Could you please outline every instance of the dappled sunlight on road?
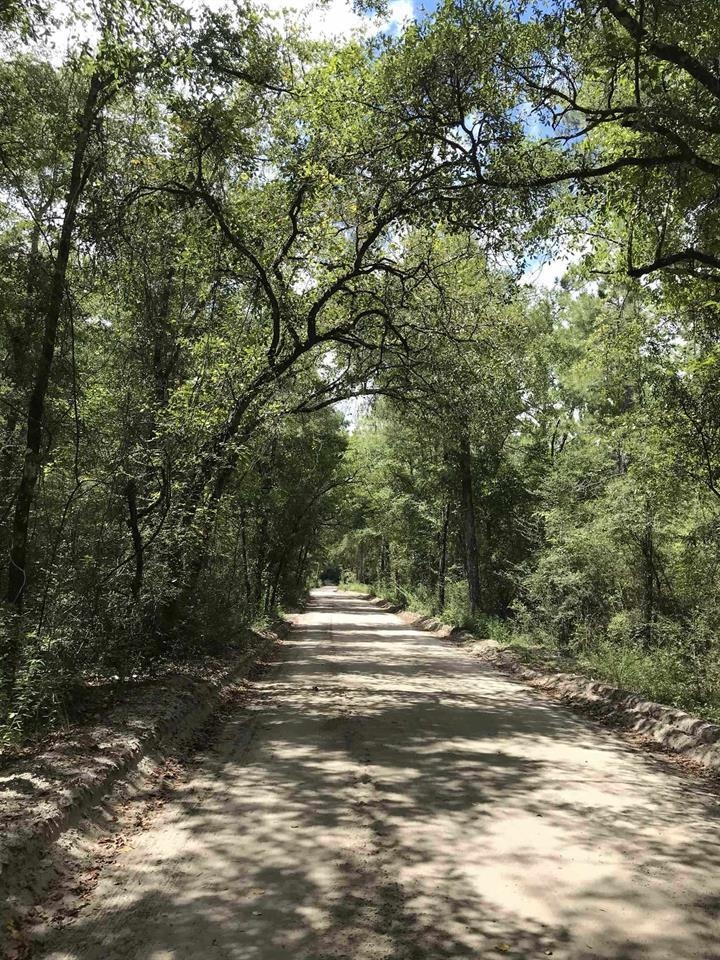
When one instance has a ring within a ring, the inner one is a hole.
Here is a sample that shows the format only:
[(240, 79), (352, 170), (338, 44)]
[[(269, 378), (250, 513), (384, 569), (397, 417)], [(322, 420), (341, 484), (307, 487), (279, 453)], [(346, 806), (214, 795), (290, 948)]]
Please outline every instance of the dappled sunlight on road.
[(151, 827), (120, 855), (75, 923), (43, 946), (37, 955), (56, 958), (207, 958), (341, 960), (532, 957), (632, 960), (718, 960), (718, 908), (720, 904), (720, 840), (716, 798), (603, 731), (498, 674), (442, 640), (414, 630), (363, 600), (319, 590), (288, 641), (282, 660), (268, 670), (249, 706), (228, 721), (191, 782), (180, 788)]

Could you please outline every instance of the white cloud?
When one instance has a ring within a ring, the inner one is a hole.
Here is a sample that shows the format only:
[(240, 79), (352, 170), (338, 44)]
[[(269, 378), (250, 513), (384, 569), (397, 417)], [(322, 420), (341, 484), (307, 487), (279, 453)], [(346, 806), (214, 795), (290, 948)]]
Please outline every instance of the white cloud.
[[(271, 12), (285, 16), (289, 21), (300, 22), (305, 26), (310, 37), (321, 40), (338, 39), (346, 40), (354, 36), (370, 37), (381, 31), (394, 33), (402, 31), (408, 21), (413, 19), (414, 13), (412, 0), (394, 0), (389, 4), (388, 13), (385, 17), (364, 16), (355, 12), (349, 0), (325, 0), (321, 2), (314, 0), (266, 0), (258, 4), (259, 8), (265, 5)], [(190, 9), (197, 11), (206, 6), (216, 10), (228, 5), (227, 0), (185, 0)]]
[(381, 31), (402, 31), (407, 21), (413, 17), (413, 8), (410, 0), (396, 0), (390, 5), (388, 15), (381, 18), (358, 15), (347, 0), (332, 0), (321, 7), (301, 0), (296, 0), (295, 8), (300, 16), (304, 15), (311, 36), (318, 39), (348, 39), (354, 35), (369, 37)]

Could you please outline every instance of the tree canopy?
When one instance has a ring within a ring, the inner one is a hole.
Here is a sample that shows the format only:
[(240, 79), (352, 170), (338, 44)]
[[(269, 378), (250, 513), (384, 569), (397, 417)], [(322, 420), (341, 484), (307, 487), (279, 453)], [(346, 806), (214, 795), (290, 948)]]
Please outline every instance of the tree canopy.
[[(39, 2), (6, 5), (0, 17), (0, 261), (2, 593), (2, 700), (8, 729), (17, 732), (58, 715), (78, 682), (137, 673), (209, 649), (245, 624), (299, 601), (325, 565), (336, 562), (353, 578), (463, 624), (533, 639), (611, 672), (622, 662), (656, 672), (663, 697), (706, 705), (718, 700), (717, 595), (720, 552), (720, 396), (718, 368), (720, 26), (708, 0), (445, 1), (401, 30), (321, 42), (259, 5), (237, 2), (217, 11), (163, 0), (76, 0), (60, 6)], [(533, 288), (532, 272), (559, 257), (573, 262), (560, 286)]]

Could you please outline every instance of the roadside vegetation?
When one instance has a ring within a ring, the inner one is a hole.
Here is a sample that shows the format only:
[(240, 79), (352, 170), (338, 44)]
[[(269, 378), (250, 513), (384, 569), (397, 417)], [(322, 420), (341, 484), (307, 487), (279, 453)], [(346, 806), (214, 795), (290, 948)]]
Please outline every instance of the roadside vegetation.
[[(1, 551), (0, 725), (8, 741), (67, 717), (92, 685), (141, 677), (208, 652), (280, 607), (296, 603), (330, 562), (394, 599), (485, 633), (551, 649), (617, 682), (710, 714), (720, 703), (720, 301), (720, 163), (720, 23), (709, 0), (580, 0), (544, 3), (444, 2), (413, 25), (337, 43), (318, 42), (259, 7), (231, 3), (224, 11), (142, 0), (8, 4), (0, 15), (0, 471)], [(563, 260), (573, 265), (549, 293), (529, 281)]]
[(359, 478), (345, 502), (345, 528), (333, 555), (354, 580), (371, 584), (374, 592), (411, 609), (518, 648), (525, 658), (547, 658), (658, 700), (720, 718), (720, 650), (718, 644), (718, 497), (713, 489), (716, 377), (705, 379), (714, 362), (699, 361), (700, 349), (654, 301), (603, 280), (589, 290), (580, 270), (571, 272), (563, 288), (533, 300), (524, 311), (527, 327), (505, 355), (497, 353), (497, 383), (491, 380), (492, 361), (474, 364), (484, 383), (471, 387), (469, 368), (460, 380), (462, 393), (473, 392), (464, 426), (470, 435), (468, 470), (443, 414), (385, 400), (356, 425), (347, 455)]
[[(720, 513), (716, 485), (720, 415), (716, 361), (653, 290), (643, 290), (603, 277), (588, 285), (586, 268), (571, 268), (561, 288), (522, 300), (522, 322), (495, 313), (486, 327), (487, 356), (474, 356), (467, 345), (448, 363), (441, 400), (408, 406), (389, 397), (376, 405), (351, 434), (347, 458), (358, 478), (344, 504), (344, 528), (332, 555), (352, 579), (371, 584), (374, 592), (406, 607), (516, 647), (527, 658), (546, 658), (658, 700), (720, 719), (720, 620), (717, 607)], [(448, 405), (462, 414), (455, 421), (446, 413)]]

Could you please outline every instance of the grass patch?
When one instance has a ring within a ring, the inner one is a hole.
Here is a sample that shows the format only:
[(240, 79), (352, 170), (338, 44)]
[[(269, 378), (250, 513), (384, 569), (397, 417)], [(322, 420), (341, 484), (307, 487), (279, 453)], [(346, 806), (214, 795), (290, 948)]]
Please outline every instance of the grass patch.
[(701, 659), (690, 652), (671, 648), (644, 649), (635, 645), (620, 644), (603, 641), (592, 648), (579, 654), (577, 660), (580, 671), (596, 678), (656, 701), (700, 714), (716, 722), (720, 722), (720, 665), (706, 656)]
[(351, 581), (349, 582), (343, 582), (338, 585), (338, 589), (342, 591), (361, 593), (369, 596), (374, 595), (374, 590), (370, 585), (355, 581)]

